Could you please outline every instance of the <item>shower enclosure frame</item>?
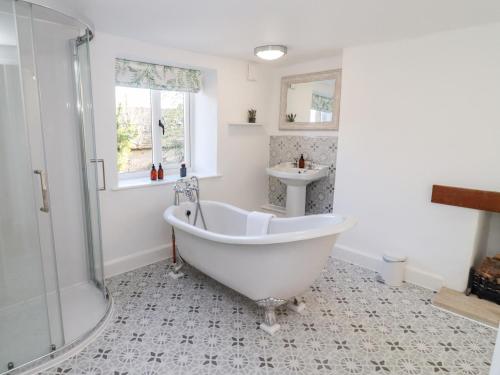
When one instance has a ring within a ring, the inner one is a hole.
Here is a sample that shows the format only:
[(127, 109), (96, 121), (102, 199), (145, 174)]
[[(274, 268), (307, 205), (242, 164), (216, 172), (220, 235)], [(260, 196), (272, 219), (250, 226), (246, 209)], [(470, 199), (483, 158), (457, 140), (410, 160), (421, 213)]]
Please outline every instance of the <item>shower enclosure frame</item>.
[[(86, 151), (91, 147), (95, 152), (95, 143), (88, 145), (86, 139), (88, 135), (85, 126), (85, 122), (84, 118), (85, 114), (82, 81), (81, 76), (80, 53), (79, 48), (86, 48), (87, 57), (89, 53), (88, 45), (93, 38), (93, 34), (91, 30), (87, 28), (85, 35), (79, 37), (72, 41), (74, 72), (74, 81), (78, 106), (78, 116), (80, 136), (80, 144), (81, 160), (89, 159), (91, 163), (102, 163), (103, 188), (98, 188), (98, 190), (106, 190), (105, 177), (105, 164), (103, 159), (97, 159), (94, 154), (89, 158), (86, 157)], [(93, 224), (91, 221), (91, 199), (89, 190), (85, 188), (84, 195), (84, 206), (86, 213), (85, 217), (86, 221), (88, 266), (90, 273), (90, 278), (96, 285), (100, 289), (104, 292), (105, 298), (109, 298), (109, 294), (104, 287), (103, 282), (96, 277), (95, 270), (95, 261), (94, 252), (90, 250), (95, 242), (93, 240), (97, 235), (99, 244), (102, 244), (102, 237), (99, 223), (95, 234), (92, 230)], [(89, 175), (93, 171), (89, 171), (85, 163), (82, 169), (82, 174), (84, 186), (88, 186)], [(97, 168), (93, 168), (94, 179), (98, 184)], [(95, 138), (94, 126), (92, 126), (90, 136), (93, 141)], [(91, 121), (93, 124), (93, 109), (90, 110)], [(97, 200), (97, 209), (99, 212), (99, 203)], [(101, 265), (101, 273), (102, 271), (102, 263)]]
[[(95, 192), (94, 201), (89, 186), (89, 179), (93, 179), (98, 190), (105, 190), (105, 181), (104, 160), (96, 158), (95, 151), (95, 131), (93, 115), (91, 85), (89, 53), (88, 45), (93, 37), (93, 25), (83, 17), (78, 15), (70, 9), (64, 7), (62, 3), (51, 0), (22, 0), (23, 3), (42, 7), (76, 21), (85, 28), (85, 34), (78, 36), (73, 42), (73, 74), (78, 121), (82, 171), (83, 204), (85, 212), (84, 232), (86, 233), (86, 243), (89, 278), (103, 294), (103, 298), (106, 302), (105, 312), (95, 326), (70, 342), (66, 342), (62, 326), (62, 311), (58, 278), (57, 265), (54, 264), (56, 283), (56, 290), (61, 328), (62, 346), (58, 348), (53, 344), (46, 354), (17, 365), (12, 369), (0, 373), (4, 375), (11, 375), (23, 372), (38, 371), (49, 366), (59, 358), (76, 352), (104, 328), (106, 322), (110, 319), (112, 310), (112, 299), (104, 285), (101, 231), (100, 227), (98, 191)], [(43, 203), (42, 212), (49, 213), (49, 200), (47, 183), (44, 179), (45, 172), (37, 169), (34, 174), (39, 174), (42, 191)], [(85, 48), (87, 63), (87, 80), (82, 79), (82, 66), (80, 59), (80, 48)], [(21, 61), (19, 61), (19, 68), (23, 111), (26, 111), (25, 97), (23, 80), (25, 75), (21, 71)], [(44, 288), (45, 292), (41, 297), (45, 302), (48, 318), (50, 314), (47, 299), (48, 292), (44, 280)], [(102, 176), (103, 188), (98, 187), (98, 163), (102, 163)], [(97, 243), (100, 248), (100, 259), (95, 259), (94, 247)], [(97, 214), (93, 223), (91, 209), (92, 203)], [(35, 70), (39, 69), (33, 52), (33, 63)], [(50, 321), (47, 326), (49, 337), (52, 337)], [(42, 263), (41, 268), (42, 276), (45, 280), (45, 268)], [(84, 98), (85, 90), (89, 96), (85, 107)], [(40, 95), (39, 82), (35, 83), (36, 91)], [(28, 123), (28, 114), (24, 112), (24, 122)], [(38, 112), (42, 105), (38, 97)], [(40, 125), (43, 129), (43, 122), (40, 114)], [(94, 168), (89, 168), (89, 162), (94, 164)], [(96, 276), (96, 265), (100, 275)], [(17, 15), (15, 10), (13, 16), (15, 20)], [(18, 45), (18, 54), (22, 46)], [(49, 225), (52, 230), (52, 218)], [(42, 133), (42, 150), (44, 141)], [(86, 123), (85, 115), (90, 123)], [(19, 26), (15, 23), (16, 31)], [(90, 155), (86, 152), (90, 149)], [(52, 238), (52, 247), (54, 243)]]

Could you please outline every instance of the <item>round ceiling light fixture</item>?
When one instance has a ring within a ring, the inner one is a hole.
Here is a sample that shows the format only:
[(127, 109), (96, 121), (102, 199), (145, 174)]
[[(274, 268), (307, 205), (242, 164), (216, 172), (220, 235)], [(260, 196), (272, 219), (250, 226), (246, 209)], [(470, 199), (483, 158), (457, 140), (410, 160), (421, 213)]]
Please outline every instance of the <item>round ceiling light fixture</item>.
[(265, 46), (260, 46), (255, 48), (254, 50), (254, 54), (258, 57), (265, 60), (275, 60), (280, 58), (287, 54), (287, 47), (282, 45), (263, 45)]

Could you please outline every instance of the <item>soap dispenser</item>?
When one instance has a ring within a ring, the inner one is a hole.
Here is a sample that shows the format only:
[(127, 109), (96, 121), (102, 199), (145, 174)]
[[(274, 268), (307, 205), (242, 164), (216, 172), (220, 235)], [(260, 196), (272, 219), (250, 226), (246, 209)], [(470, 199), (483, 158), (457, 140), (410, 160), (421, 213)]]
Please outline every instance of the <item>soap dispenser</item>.
[(158, 180), (163, 180), (164, 176), (164, 171), (162, 167), (161, 163), (159, 163), (158, 171), (157, 176), (158, 174)]
[(152, 164), (151, 172), (150, 173), (150, 177), (152, 181), (156, 181), (158, 176), (156, 169), (154, 164)]
[(302, 169), (305, 168), (305, 160), (303, 154), (301, 154), (298, 164), (298, 167)]
[(187, 173), (186, 164), (184, 163), (181, 164), (180, 172), (180, 176), (181, 178), (186, 177)]

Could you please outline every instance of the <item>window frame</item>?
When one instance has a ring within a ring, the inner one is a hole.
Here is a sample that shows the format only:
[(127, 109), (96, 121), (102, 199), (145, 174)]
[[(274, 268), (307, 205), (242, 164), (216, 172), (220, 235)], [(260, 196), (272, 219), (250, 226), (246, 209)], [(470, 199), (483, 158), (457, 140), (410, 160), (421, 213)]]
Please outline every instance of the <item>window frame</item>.
[[(150, 89), (151, 117), (151, 123), (152, 155), (152, 162), (157, 169), (160, 162), (161, 163), (166, 175), (178, 172), (182, 163), (174, 163), (164, 164), (162, 160), (162, 136), (161, 129), (158, 125), (161, 115), (161, 93), (166, 90)], [(194, 99), (193, 94), (189, 92), (182, 92), (184, 95), (184, 162), (187, 168), (191, 168), (191, 121), (192, 107)], [(118, 177), (118, 181), (136, 179), (149, 178), (150, 169), (144, 171), (126, 172), (117, 171)], [(116, 99), (115, 101), (115, 112), (116, 110)], [(116, 85), (115, 89), (120, 86)]]

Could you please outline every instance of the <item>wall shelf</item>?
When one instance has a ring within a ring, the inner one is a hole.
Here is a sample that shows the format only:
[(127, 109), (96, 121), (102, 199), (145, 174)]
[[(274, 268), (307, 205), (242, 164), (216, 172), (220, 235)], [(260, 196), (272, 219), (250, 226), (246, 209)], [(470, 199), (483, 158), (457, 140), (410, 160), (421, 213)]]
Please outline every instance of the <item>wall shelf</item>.
[(500, 212), (500, 192), (488, 191), (462, 188), (438, 185), (433, 185), (431, 202), (461, 207), (493, 212)]
[(264, 125), (261, 123), (256, 123), (240, 122), (231, 122), (227, 125), (231, 126), (235, 126), (250, 127), (256, 127)]

